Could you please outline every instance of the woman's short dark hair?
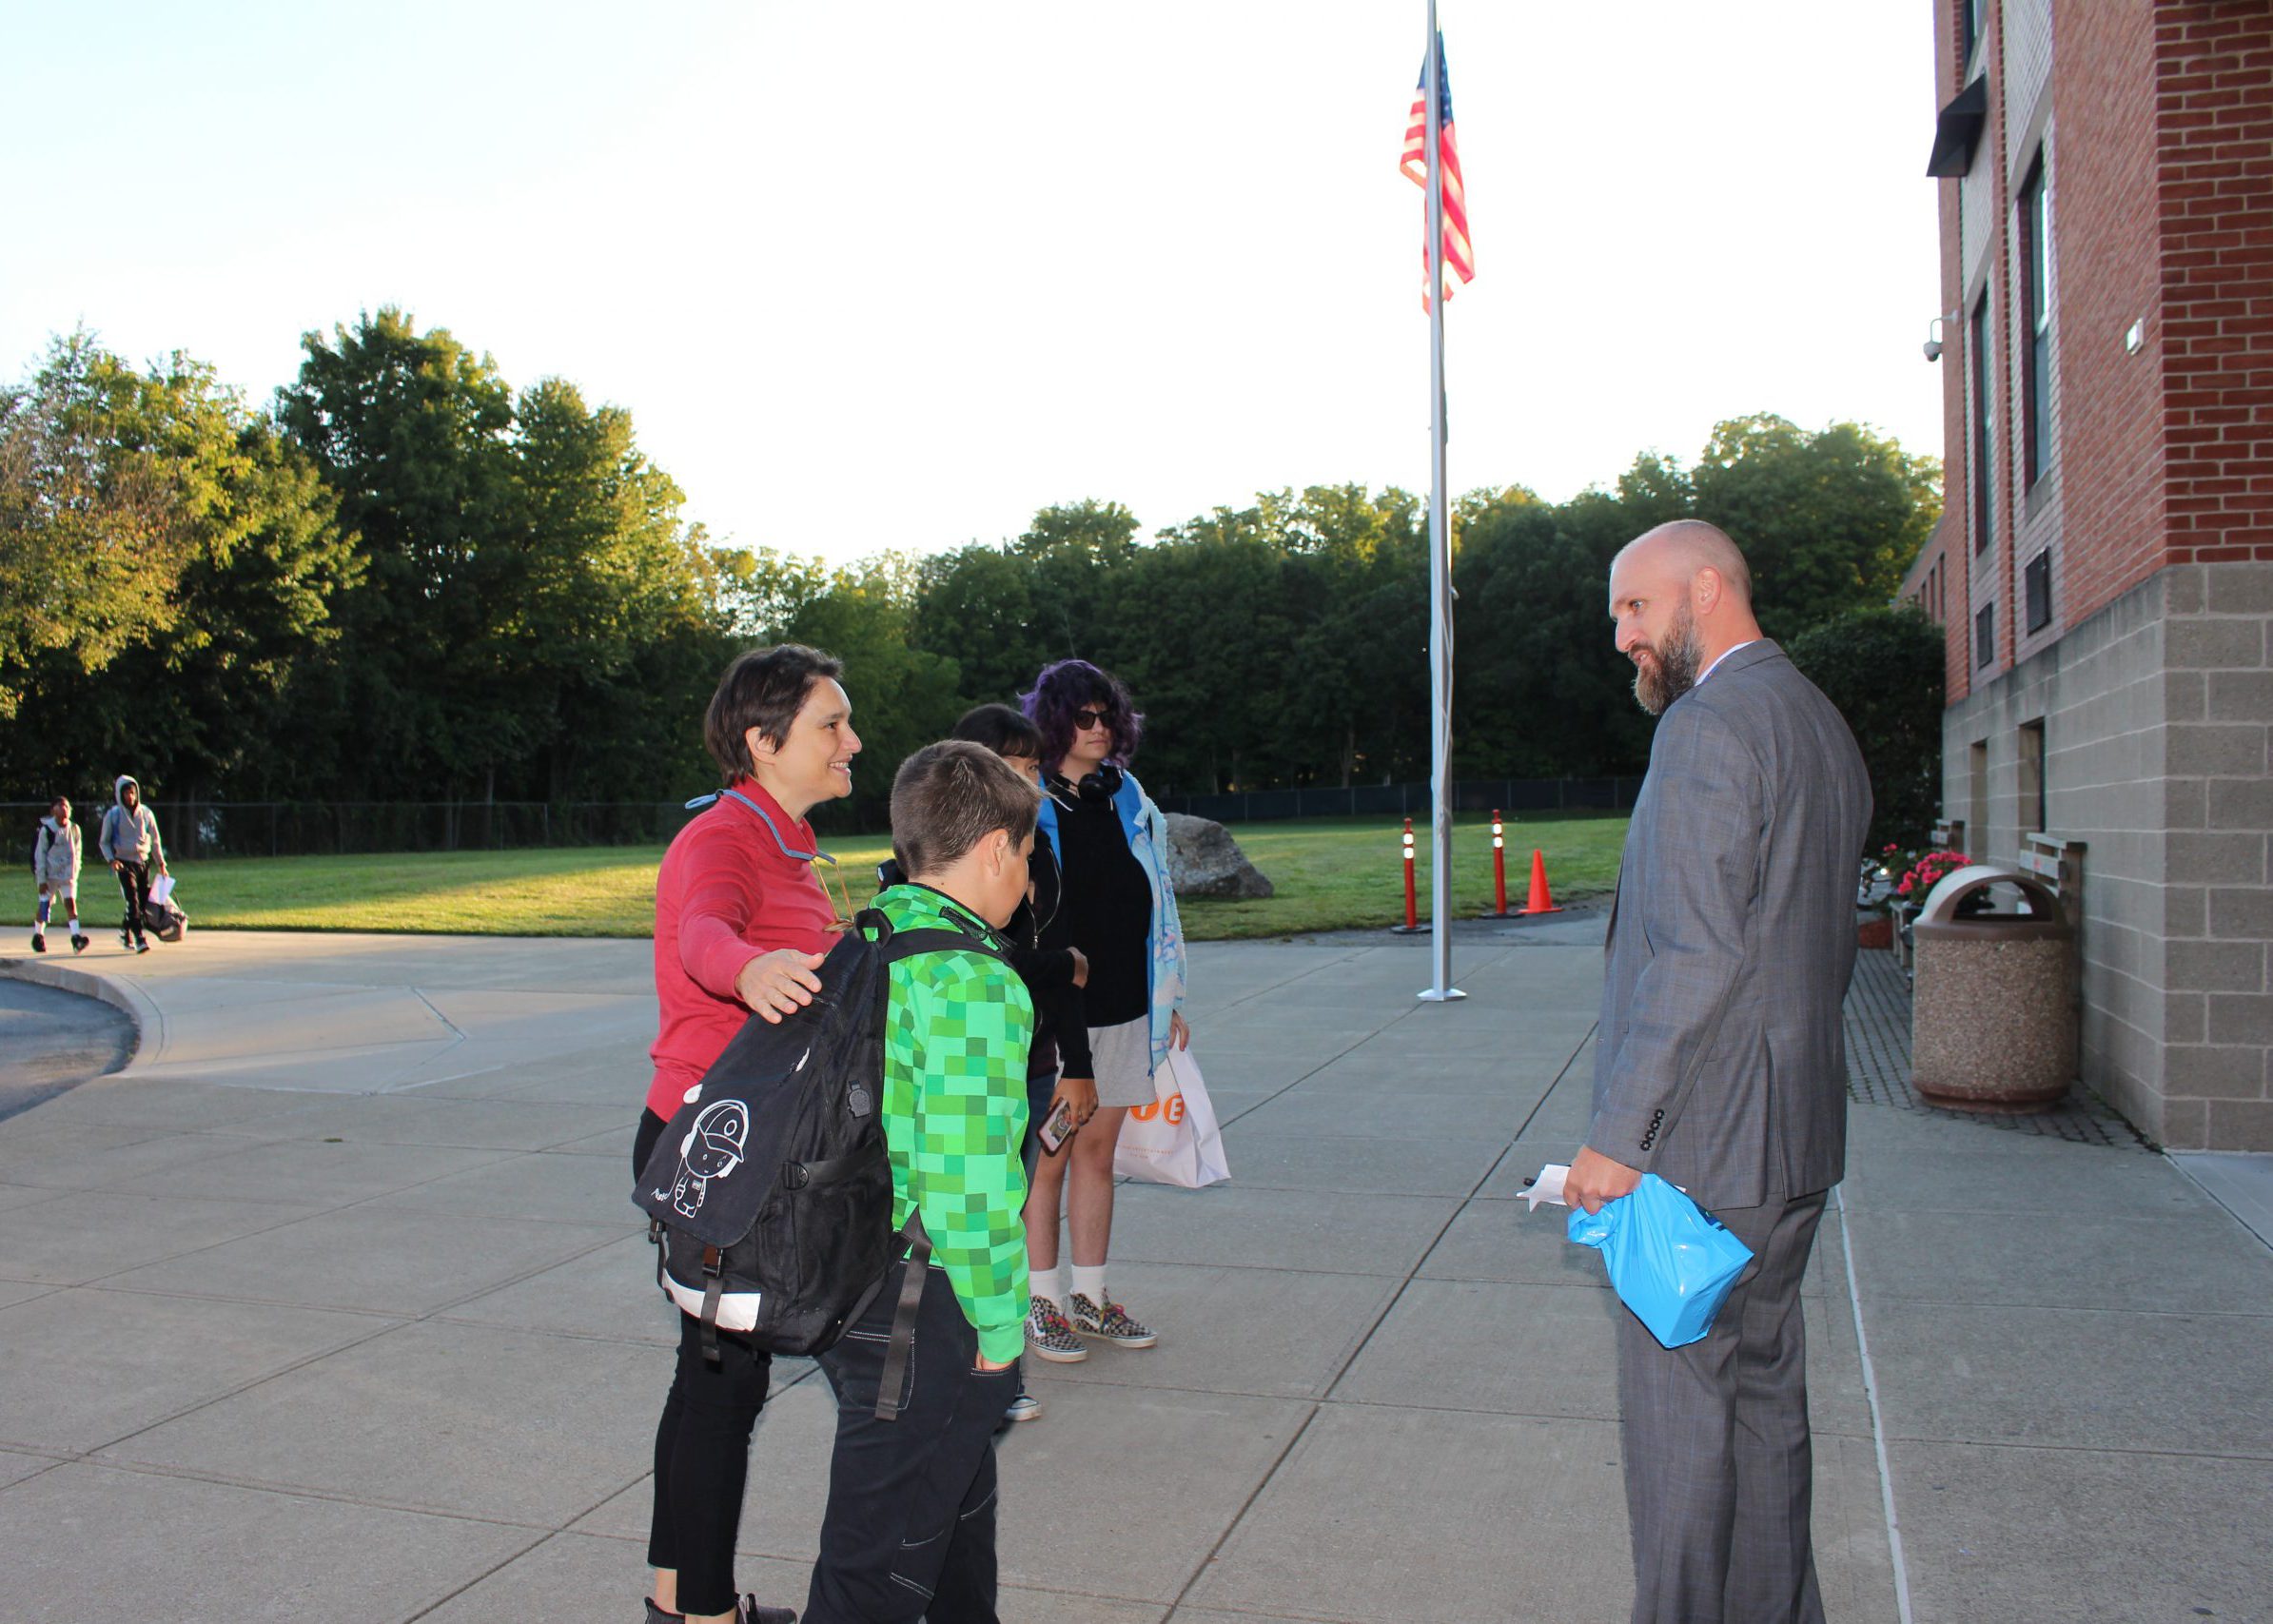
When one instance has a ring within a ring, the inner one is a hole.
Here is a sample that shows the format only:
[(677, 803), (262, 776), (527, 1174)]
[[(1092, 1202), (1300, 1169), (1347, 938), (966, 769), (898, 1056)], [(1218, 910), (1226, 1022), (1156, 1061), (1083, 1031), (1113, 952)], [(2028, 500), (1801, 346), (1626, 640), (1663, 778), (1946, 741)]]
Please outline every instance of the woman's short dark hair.
[(748, 748), (746, 733), (754, 726), (765, 740), (777, 746), (785, 742), (794, 719), (817, 680), (839, 677), (843, 666), (837, 658), (804, 645), (785, 644), (745, 652), (729, 665), (707, 708), (703, 723), (707, 747), (728, 780), (755, 773), (755, 766)]
[(950, 737), (980, 744), (1000, 755), (1041, 756), (1043, 742), (1040, 729), (1017, 709), (1003, 703), (987, 703), (967, 712), (954, 725)]
[(943, 740), (925, 747), (907, 758), (895, 775), (890, 802), (893, 852), (908, 876), (934, 872), (958, 860), (995, 830), (1007, 830), (1013, 844), (1021, 842), (1036, 829), (1041, 793), (1037, 786), (1020, 776), (998, 753), (973, 740)]
[(1142, 735), (1143, 715), (1135, 710), (1128, 690), (1117, 677), (1084, 659), (1067, 659), (1046, 666), (1037, 675), (1033, 691), (1020, 696), (1023, 713), (1036, 724), (1042, 735), (1041, 759), (1046, 772), (1055, 772), (1074, 738), (1074, 714), (1086, 707), (1105, 712), (1113, 740), (1106, 759), (1126, 768), (1135, 753)]

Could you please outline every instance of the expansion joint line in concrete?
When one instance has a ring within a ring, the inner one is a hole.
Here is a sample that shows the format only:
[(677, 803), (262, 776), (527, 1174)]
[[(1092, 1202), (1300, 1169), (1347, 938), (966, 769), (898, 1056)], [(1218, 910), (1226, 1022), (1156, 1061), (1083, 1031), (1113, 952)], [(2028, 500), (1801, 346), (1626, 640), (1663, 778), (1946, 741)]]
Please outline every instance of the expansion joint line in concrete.
[(1842, 1187), (1834, 1191), (1840, 1217), (1840, 1231), (1857, 1341), (1858, 1357), (1869, 1406), (1900, 1624), (1914, 1624), (1879, 1389), (1867, 1340), (1850, 1216)]
[[(1595, 1033), (1591, 1026), (1559, 1067), (1556, 1075), (1511, 1139), (1455, 1208), (1405, 1273), (1362, 1334), (1357, 1338), (1288, 1439), (1182, 1586), (1165, 1616), (1164, 1624), (1172, 1624), (1193, 1589), (1212, 1565), (1326, 1405), (1335, 1401), (1332, 1394), (1393, 1312), (1436, 1248), (1490, 1181), (1519, 1136), (1568, 1075), (1571, 1067)], [(1353, 1050), (1426, 1007), (1416, 1004), (1352, 1047)], [(1300, 1079), (1268, 1097), (1274, 1100), (1299, 1085)], [(1330, 1060), (1304, 1076), (1313, 1075)]]

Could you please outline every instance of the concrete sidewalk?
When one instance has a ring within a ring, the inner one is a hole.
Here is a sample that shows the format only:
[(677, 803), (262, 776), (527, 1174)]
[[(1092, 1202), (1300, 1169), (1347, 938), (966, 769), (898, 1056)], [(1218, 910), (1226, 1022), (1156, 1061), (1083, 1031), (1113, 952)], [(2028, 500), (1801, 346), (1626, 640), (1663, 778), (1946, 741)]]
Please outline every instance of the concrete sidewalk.
[[(78, 960), (145, 1019), (134, 1064), (0, 1124), (0, 1615), (55, 1621), (116, 1613), (186, 1620), (637, 1618), (650, 1447), (673, 1332), (626, 1190), (653, 1011), (645, 944), (211, 933), (147, 957)], [(1164, 1332), (1161, 1347), (1032, 1373), (1048, 1413), (1003, 1441), (1005, 1620), (1080, 1624), (1623, 1619), (1630, 1595), (1609, 1334), (1618, 1310), (1595, 1260), (1516, 1199), (1523, 1176), (1568, 1155), (1583, 1126), (1599, 955), (1581, 921), (1460, 950), (1461, 1005), (1419, 1006), (1426, 957), (1417, 943), (1222, 944), (1194, 950), (1196, 1047), (1226, 1126), (1234, 1184), (1196, 1194), (1127, 1186), (1115, 1240), (1114, 1290)], [(2083, 1144), (1881, 1103), (1854, 1107), (1851, 1174), (1825, 1223), (1809, 1291), (1819, 1558), (1832, 1619), (1944, 1621), (2273, 1619), (2273, 1253), (2163, 1158), (2134, 1142)], [(773, 1599), (799, 1600), (820, 1513), (831, 1404), (807, 1364), (785, 1360), (754, 1452), (743, 1582)]]

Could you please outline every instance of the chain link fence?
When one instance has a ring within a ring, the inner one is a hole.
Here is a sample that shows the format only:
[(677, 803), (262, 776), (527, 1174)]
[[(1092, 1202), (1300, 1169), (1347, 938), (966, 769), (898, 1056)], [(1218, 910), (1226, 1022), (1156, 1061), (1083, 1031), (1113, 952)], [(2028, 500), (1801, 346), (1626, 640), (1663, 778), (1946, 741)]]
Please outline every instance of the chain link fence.
[[(680, 802), (383, 802), (368, 801), (273, 802), (185, 801), (150, 799), (169, 858), (185, 860), (223, 857), (441, 851), (667, 843), (692, 815)], [(101, 820), (108, 808), (74, 805), (73, 815), (83, 829), (87, 861), (97, 861)], [(34, 827), (48, 807), (31, 802), (6, 802), (28, 851)]]
[[(471, 851), (562, 847), (665, 845), (692, 815), (679, 801), (632, 802), (443, 801), (190, 801), (151, 799), (168, 856), (179, 859)], [(1331, 816), (1427, 816), (1431, 803), (1427, 783), (1158, 796), (1162, 809), (1230, 823)], [(1463, 780), (1455, 785), (1455, 807), (1462, 812), (1621, 811), (1632, 808), (1639, 778)], [(836, 837), (882, 827), (884, 808), (839, 804), (814, 810), (824, 833)], [(42, 802), (1, 801), (28, 860)], [(108, 807), (74, 804), (73, 814), (84, 832), (87, 860), (97, 861), (100, 822)]]
[[(1324, 816), (1429, 816), (1433, 806), (1430, 785), (1420, 782), (1342, 788), (1310, 788), (1156, 797), (1163, 812), (1186, 813), (1222, 823), (1271, 821)], [(1640, 777), (1570, 779), (1493, 779), (1455, 781), (1452, 799), (1456, 812), (1487, 812), (1498, 809), (1512, 814), (1554, 811), (1618, 812), (1631, 810), (1640, 790)]]

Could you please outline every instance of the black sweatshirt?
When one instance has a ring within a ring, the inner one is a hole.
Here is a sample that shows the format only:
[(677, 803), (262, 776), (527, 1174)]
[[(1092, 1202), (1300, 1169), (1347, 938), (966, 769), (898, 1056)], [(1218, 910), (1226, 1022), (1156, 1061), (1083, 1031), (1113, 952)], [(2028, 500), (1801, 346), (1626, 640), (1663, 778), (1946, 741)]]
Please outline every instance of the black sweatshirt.
[[(1009, 962), (1026, 984), (1034, 1005), (1035, 1024), (1028, 1067), (1029, 1080), (1059, 1073), (1080, 1079), (1093, 1076), (1093, 1065), (1088, 1040), (1084, 989), (1074, 984), (1072, 959), (1064, 943), (1044, 946), (1044, 934), (1062, 912), (1060, 867), (1046, 832), (1037, 828), (1029, 866), (1030, 899), (1022, 903), (1001, 933), (1009, 945)], [(889, 859), (877, 870), (882, 887), (905, 882), (906, 877), (896, 859)]]
[(1054, 919), (1045, 926), (1040, 939), (1043, 947), (1078, 947), (1090, 960), (1084, 1003), (1088, 1026), (1101, 1028), (1148, 1017), (1150, 1010), (1149, 949), (1152, 907), (1150, 882), (1130, 848), (1117, 810), (1110, 802), (1084, 800), (1062, 785), (1056, 787), (1057, 824), (1063, 848), (1063, 897)]

